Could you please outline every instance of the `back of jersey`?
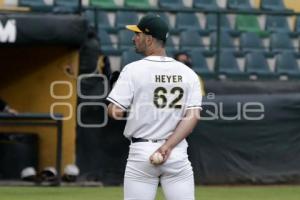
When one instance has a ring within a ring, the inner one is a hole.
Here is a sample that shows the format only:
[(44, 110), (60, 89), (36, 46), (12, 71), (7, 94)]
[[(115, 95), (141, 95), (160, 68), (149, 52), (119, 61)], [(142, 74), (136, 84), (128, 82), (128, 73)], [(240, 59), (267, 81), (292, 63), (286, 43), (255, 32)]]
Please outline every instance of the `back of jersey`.
[(179, 122), (184, 116), (186, 109), (196, 108), (200, 108), (202, 97), (200, 89), (200, 83), (198, 77), (190, 68), (171, 58), (156, 56), (150, 56), (138, 61), (127, 65), (121, 73), (120, 77), (108, 98), (112, 102), (120, 106), (122, 109), (130, 109), (124, 134), (127, 137), (132, 137), (148, 139), (166, 139), (174, 130)]

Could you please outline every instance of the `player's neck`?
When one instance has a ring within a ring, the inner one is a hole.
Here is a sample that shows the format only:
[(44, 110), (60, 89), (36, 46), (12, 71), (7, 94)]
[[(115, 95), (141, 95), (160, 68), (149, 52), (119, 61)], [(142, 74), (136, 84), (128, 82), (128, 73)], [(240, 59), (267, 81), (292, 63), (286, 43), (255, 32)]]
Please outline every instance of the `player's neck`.
[(164, 48), (158, 48), (154, 49), (148, 49), (150, 50), (145, 52), (145, 56), (164, 56), (164, 57), (166, 56), (166, 52)]

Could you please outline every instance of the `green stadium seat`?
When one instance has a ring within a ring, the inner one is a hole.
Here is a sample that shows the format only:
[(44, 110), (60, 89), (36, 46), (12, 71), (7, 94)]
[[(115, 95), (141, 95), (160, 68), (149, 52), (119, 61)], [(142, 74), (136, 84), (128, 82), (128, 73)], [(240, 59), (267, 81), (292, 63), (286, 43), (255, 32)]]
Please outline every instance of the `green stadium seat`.
[(55, 6), (53, 11), (56, 12), (75, 12), (79, 10), (79, 1), (77, 0), (55, 0)]
[(263, 37), (268, 36), (268, 33), (264, 31), (262, 31), (259, 25), (259, 23), (257, 17), (258, 16), (252, 15), (237, 15), (235, 25), (236, 30), (244, 32), (254, 32)]
[(206, 10), (211, 10), (209, 11), (215, 10), (219, 10), (219, 8), (217, 4), (216, 0), (193, 0), (193, 7), (196, 8)]
[(288, 75), (288, 77), (290, 77), (295, 78), (295, 77), (299, 78), (300, 76), (300, 71), (299, 66), (294, 53), (290, 51), (285, 51), (281, 53), (276, 55), (275, 66), (276, 71), (278, 75)]
[(151, 8), (151, 6), (148, 0), (125, 0), (124, 4), (126, 7), (137, 8)]
[(114, 2), (113, 0), (90, 0), (90, 5), (93, 6), (104, 8), (116, 8), (118, 7)]

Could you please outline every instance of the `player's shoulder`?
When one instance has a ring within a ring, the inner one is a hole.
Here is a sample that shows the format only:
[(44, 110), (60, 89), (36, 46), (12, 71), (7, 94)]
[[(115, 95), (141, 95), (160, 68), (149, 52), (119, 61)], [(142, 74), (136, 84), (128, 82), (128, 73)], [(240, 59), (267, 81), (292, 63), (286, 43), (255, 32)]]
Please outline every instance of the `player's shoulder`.
[(143, 61), (143, 59), (139, 59), (141, 60), (134, 61), (124, 66), (122, 70), (121, 70), (122, 72), (129, 71), (134, 71), (139, 65), (140, 67)]
[(176, 64), (179, 65), (177, 66), (181, 68), (182, 73), (183, 73), (187, 76), (188, 76), (191, 81), (199, 79), (198, 78), (198, 74), (195, 73), (193, 69), (181, 62), (177, 61), (176, 60)]

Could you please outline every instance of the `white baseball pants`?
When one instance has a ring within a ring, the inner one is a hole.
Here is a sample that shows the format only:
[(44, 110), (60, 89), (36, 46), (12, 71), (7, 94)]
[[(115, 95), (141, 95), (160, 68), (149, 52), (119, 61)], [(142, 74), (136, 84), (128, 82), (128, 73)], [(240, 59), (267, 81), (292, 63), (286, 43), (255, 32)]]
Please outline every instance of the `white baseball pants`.
[(124, 182), (124, 200), (154, 200), (156, 195), (158, 185), (160, 181), (165, 196), (167, 200), (194, 200), (194, 177), (190, 161), (188, 160), (187, 149), (187, 142), (184, 140), (173, 149), (169, 158), (163, 165), (157, 166), (152, 165), (149, 160), (150, 156), (164, 143), (164, 141), (156, 143), (148, 142), (138, 142), (130, 144), (130, 149), (126, 167)]

